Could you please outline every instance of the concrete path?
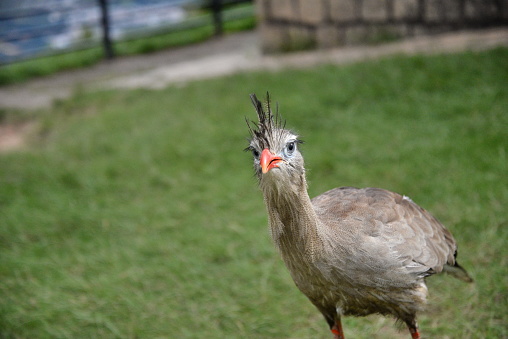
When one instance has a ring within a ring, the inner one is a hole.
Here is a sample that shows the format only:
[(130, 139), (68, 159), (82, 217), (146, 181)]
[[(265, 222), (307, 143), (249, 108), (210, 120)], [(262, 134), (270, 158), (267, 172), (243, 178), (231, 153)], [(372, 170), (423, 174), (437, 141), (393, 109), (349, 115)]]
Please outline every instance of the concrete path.
[(499, 46), (508, 46), (508, 28), (495, 28), (486, 30), (464, 31), (431, 36), (425, 36), (374, 46), (355, 46), (319, 51), (302, 52), (272, 56), (265, 56), (260, 53), (257, 32), (248, 32), (229, 35), (219, 39), (213, 39), (200, 44), (159, 52), (154, 54), (125, 57), (109, 62), (103, 62), (89, 68), (68, 72), (64, 72), (48, 77), (33, 80), (19, 85), (0, 87), (0, 108), (35, 109), (51, 106), (54, 100), (70, 97), (75, 90), (128, 89), (139, 88), (160, 89), (172, 84), (254, 70), (274, 70), (290, 67), (303, 68), (325, 63), (341, 64), (389, 56), (395, 54), (432, 54), (457, 52), (467, 50), (483, 50)]

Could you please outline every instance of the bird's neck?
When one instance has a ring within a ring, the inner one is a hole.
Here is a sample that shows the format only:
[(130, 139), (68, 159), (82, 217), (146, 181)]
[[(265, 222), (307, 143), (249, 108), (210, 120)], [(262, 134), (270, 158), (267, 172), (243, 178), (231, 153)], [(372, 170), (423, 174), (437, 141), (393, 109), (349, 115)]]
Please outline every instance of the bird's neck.
[(283, 257), (290, 256), (300, 255), (307, 260), (309, 259), (313, 260), (322, 245), (320, 233), (320, 224), (307, 191), (305, 176), (301, 176), (294, 182), (262, 186), (264, 198), (268, 213), (272, 239)]

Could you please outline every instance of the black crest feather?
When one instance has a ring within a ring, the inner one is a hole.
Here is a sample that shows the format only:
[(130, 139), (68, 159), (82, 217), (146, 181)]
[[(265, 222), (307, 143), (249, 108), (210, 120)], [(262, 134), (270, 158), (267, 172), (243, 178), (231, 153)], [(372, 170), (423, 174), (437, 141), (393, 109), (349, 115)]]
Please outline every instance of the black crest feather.
[(253, 139), (256, 139), (262, 148), (269, 148), (271, 139), (271, 141), (276, 141), (276, 133), (280, 135), (285, 126), (286, 122), (280, 115), (278, 111), (278, 105), (276, 105), (275, 115), (272, 111), (270, 97), (268, 91), (266, 95), (265, 108), (263, 105), (257, 98), (255, 94), (251, 94), (250, 96), (252, 103), (255, 107), (258, 118), (258, 123), (250, 121), (246, 118), (246, 122)]

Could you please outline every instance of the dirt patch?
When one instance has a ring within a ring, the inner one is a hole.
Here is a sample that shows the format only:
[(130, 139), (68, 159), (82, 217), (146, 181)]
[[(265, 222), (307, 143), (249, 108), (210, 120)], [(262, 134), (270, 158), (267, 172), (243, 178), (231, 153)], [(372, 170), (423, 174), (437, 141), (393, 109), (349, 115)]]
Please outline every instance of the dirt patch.
[(5, 153), (15, 151), (20, 149), (25, 145), (26, 137), (31, 130), (33, 130), (34, 122), (27, 122), (29, 123), (7, 124), (0, 124), (0, 153)]

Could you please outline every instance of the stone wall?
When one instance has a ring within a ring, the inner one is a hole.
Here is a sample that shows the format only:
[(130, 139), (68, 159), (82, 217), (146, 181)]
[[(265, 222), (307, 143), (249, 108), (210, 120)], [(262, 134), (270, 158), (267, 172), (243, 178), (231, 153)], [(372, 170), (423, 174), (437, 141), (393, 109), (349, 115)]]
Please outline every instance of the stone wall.
[(319, 48), (328, 48), (355, 44), (385, 42), (405, 37), (437, 33), (461, 29), (471, 29), (492, 26), (508, 25), (508, 0), (256, 0), (262, 50), (267, 53)]

